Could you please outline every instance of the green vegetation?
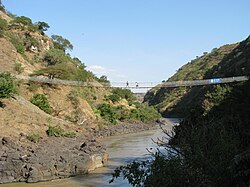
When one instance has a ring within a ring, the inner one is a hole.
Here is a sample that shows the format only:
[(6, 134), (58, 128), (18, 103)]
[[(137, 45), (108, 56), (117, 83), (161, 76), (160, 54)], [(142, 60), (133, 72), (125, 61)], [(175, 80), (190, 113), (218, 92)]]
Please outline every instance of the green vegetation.
[(32, 47), (37, 47), (39, 50), (40, 46), (40, 43), (37, 39), (30, 36), (26, 36), (24, 40), (23, 38), (23, 45), (25, 46), (25, 50), (30, 50), (31, 47), (34, 46)]
[(16, 70), (18, 74), (22, 73), (24, 70), (24, 68), (21, 63), (16, 62), (14, 68), (15, 72)]
[[(204, 53), (204, 55), (193, 60), (180, 68), (175, 75), (172, 76), (168, 81), (188, 80), (199, 79), (206, 79), (222, 77), (229, 77), (250, 75), (250, 64), (248, 59), (250, 58), (250, 38), (248, 37), (247, 39), (239, 43), (227, 45), (221, 46), (223, 47), (213, 49), (210, 53)], [(157, 108), (161, 112), (163, 116), (174, 117), (185, 117), (189, 112), (193, 108), (201, 104), (206, 97), (206, 93), (213, 87), (210, 86), (199, 86), (201, 87), (171, 88), (154, 88), (146, 94), (145, 99), (149, 104)], [(203, 105), (209, 109), (211, 107), (208, 101)], [(207, 97), (207, 101), (209, 100)]]
[(10, 28), (13, 29), (27, 30), (31, 32), (35, 32), (38, 31), (38, 27), (32, 23), (32, 20), (30, 18), (23, 16), (18, 17), (20, 16), (16, 17), (10, 22)]
[(39, 50), (41, 48), (41, 44), (40, 43), (37, 39), (32, 37), (28, 35), (25, 35), (25, 37), (21, 37), (16, 34), (10, 32), (6, 33), (7, 37), (8, 37), (10, 42), (14, 45), (18, 53), (22, 54), (25, 59), (28, 60), (30, 60), (24, 55), (26, 50), (27, 52), (32, 46), (37, 48)]
[(50, 27), (48, 24), (49, 23), (38, 21), (40, 22), (35, 23), (35, 24), (38, 28), (38, 29), (42, 35), (46, 34), (44, 32), (48, 30)]
[(12, 94), (18, 93), (17, 92), (16, 82), (15, 82), (13, 77), (8, 73), (0, 73), (0, 99), (7, 98), (11, 97), (11, 93)]
[(7, 29), (7, 27), (8, 25), (6, 20), (0, 18), (0, 37), (3, 37), (5, 32)]
[(65, 137), (72, 138), (76, 137), (76, 133), (73, 131), (71, 131), (65, 132), (60, 126), (56, 125), (58, 126), (53, 126), (49, 125), (48, 128), (47, 132), (46, 130), (47, 135), (51, 137), (53, 136), (58, 137), (63, 137), (61, 136)]
[(46, 132), (48, 136), (52, 136), (59, 137), (64, 135), (64, 130), (59, 126), (53, 126), (49, 125), (48, 128), (48, 130)]
[(109, 87), (110, 86), (110, 82), (107, 77), (108, 76), (103, 75), (99, 78), (97, 78), (97, 81), (104, 85), (104, 86), (108, 86)]
[(70, 56), (66, 55), (65, 54), (62, 50), (58, 49), (53, 49), (53, 48), (51, 49), (45, 53), (44, 58), (44, 62), (45, 60), (48, 64), (48, 66), (53, 65), (59, 64), (62, 63), (69, 63), (71, 60)]
[(22, 54), (22, 56), (25, 52), (25, 47), (22, 39), (11, 33), (8, 33), (9, 40), (15, 47), (18, 53)]
[(113, 102), (114, 103), (118, 102), (119, 100), (120, 102), (121, 97), (120, 99), (119, 95), (113, 94), (108, 96), (107, 95), (107, 99)]
[(115, 107), (114, 109), (110, 104), (99, 104), (97, 108), (100, 113), (100, 116), (105, 120), (110, 123), (115, 125), (116, 123), (117, 125), (117, 119), (115, 111)]
[(130, 91), (132, 90), (127, 89), (117, 88), (113, 88), (112, 90), (112, 94), (107, 97), (107, 99), (112, 101), (113, 103), (117, 102), (122, 99), (126, 99), (127, 101), (131, 101), (135, 100), (135, 98), (132, 92)]
[(66, 39), (61, 36), (56, 35), (52, 35), (51, 37), (53, 41), (54, 45), (55, 48), (64, 51), (62, 52), (66, 52), (66, 50), (73, 50), (73, 46), (68, 39)]
[(27, 139), (32, 142), (37, 143), (38, 143), (41, 138), (41, 136), (37, 133), (29, 133), (31, 134), (27, 135)]
[(58, 79), (69, 80), (81, 81), (85, 81), (89, 79), (95, 79), (95, 76), (90, 72), (84, 69), (87, 67), (77, 58), (76, 57), (72, 59), (69, 55), (65, 54), (62, 50), (53, 48), (51, 49), (45, 53), (43, 60), (47, 63), (47, 67), (46, 67), (34, 72), (32, 75), (41, 75), (46, 76), (51, 79), (58, 78)]
[(103, 119), (107, 122), (115, 125), (118, 121), (137, 122), (141, 121), (146, 123), (149, 122), (153, 121), (161, 116), (160, 115), (153, 107), (151, 107), (147, 106), (146, 104), (134, 103), (134, 108), (132, 109), (128, 109), (124, 106), (123, 105), (113, 106), (109, 104), (104, 103), (97, 106), (97, 108), (98, 112)]
[(49, 114), (52, 112), (52, 108), (51, 108), (48, 100), (45, 95), (41, 94), (37, 94), (32, 97), (34, 98), (31, 98), (30, 102), (38, 107), (45, 112)]
[(72, 105), (74, 110), (68, 115), (65, 116), (65, 119), (74, 123), (76, 123), (80, 121), (81, 119), (82, 121), (82, 116), (84, 116), (84, 115), (80, 107), (80, 102), (78, 92), (75, 90), (71, 90), (69, 94), (67, 96), (68, 100), (70, 101)]
[(41, 75), (46, 76), (51, 79), (58, 78), (58, 79), (67, 80), (83, 81), (87, 81), (89, 79), (94, 79), (94, 75), (92, 73), (80, 68), (81, 67), (76, 67), (74, 64), (70, 63), (60, 63), (58, 64), (52, 65), (42, 69), (34, 72), (32, 75), (33, 76)]
[(207, 112), (211, 110), (214, 106), (219, 106), (231, 92), (233, 88), (228, 85), (215, 85), (211, 91), (209, 91), (205, 94), (205, 98), (203, 102), (203, 109)]

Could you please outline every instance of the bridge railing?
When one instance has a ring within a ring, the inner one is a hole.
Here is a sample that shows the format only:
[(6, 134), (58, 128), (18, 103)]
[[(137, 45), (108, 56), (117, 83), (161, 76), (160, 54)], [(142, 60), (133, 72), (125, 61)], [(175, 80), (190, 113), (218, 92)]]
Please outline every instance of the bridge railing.
[(202, 80), (184, 81), (178, 81), (166, 82), (158, 86), (161, 87), (172, 87), (189, 86), (196, 86), (203, 85), (220, 84), (234, 82), (238, 82), (245, 81), (249, 80), (249, 77), (245, 76), (237, 76), (237, 77), (219, 78), (215, 78)]

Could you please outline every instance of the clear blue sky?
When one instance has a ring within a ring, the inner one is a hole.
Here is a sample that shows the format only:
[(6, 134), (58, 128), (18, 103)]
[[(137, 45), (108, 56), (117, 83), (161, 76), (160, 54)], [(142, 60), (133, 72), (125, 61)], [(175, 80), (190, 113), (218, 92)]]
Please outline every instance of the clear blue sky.
[(111, 81), (118, 81), (159, 82), (168, 78), (175, 73), (177, 69), (203, 52), (211, 50), (224, 44), (233, 43), (245, 39), (250, 33), (250, 0), (73, 0), (69, 1), (57, 0), (2, 0), (7, 10), (19, 16), (23, 15), (31, 18), (34, 22), (39, 21), (46, 21), (51, 27), (47, 32), (48, 35), (55, 34), (60, 35), (70, 40), (74, 47), (74, 49), (71, 54), (81, 59), (96, 75), (106, 74)]

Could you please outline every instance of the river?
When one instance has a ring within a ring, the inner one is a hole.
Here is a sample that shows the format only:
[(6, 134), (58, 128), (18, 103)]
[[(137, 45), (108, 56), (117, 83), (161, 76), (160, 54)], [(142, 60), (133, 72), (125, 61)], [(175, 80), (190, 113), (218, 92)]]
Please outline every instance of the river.
[[(109, 160), (107, 166), (99, 168), (87, 175), (82, 175), (70, 178), (51, 181), (47, 182), (33, 183), (20, 183), (4, 184), (0, 185), (0, 187), (104, 187), (109, 186), (130, 187), (127, 181), (120, 178), (115, 180), (113, 183), (109, 184), (109, 180), (112, 178), (111, 174), (116, 167), (120, 166), (133, 161), (134, 160), (146, 159), (151, 157), (150, 153), (145, 149), (148, 148), (154, 150), (158, 146), (151, 140), (157, 140), (157, 138), (163, 139), (165, 136), (161, 129), (159, 128), (154, 130), (145, 131), (138, 133), (129, 134), (106, 137), (103, 142), (107, 146), (107, 150), (109, 154)], [(166, 119), (171, 123), (178, 123), (178, 119)], [(172, 130), (172, 125), (164, 125), (164, 129), (168, 130)]]

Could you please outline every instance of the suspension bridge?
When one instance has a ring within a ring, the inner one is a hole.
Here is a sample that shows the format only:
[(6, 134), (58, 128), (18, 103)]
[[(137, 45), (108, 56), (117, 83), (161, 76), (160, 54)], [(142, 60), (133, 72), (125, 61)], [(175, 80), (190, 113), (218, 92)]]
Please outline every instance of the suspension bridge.
[(58, 85), (80, 86), (85, 87), (100, 87), (104, 88), (106, 87), (111, 88), (109, 87), (116, 88), (138, 89), (149, 89), (154, 87), (158, 88), (167, 87), (165, 88), (184, 87), (189, 87), (206, 85), (221, 84), (236, 82), (240, 82), (249, 80), (249, 77), (247, 76), (225, 77), (227, 78), (215, 78), (199, 80), (194, 80), (172, 81), (159, 83), (153, 82), (115, 82), (105, 83), (107, 82), (102, 83), (95, 81), (97, 82), (90, 82), (74, 81), (68, 80), (52, 79), (41, 77), (35, 77), (11, 74), (15, 77), (20, 80), (28, 81)]

